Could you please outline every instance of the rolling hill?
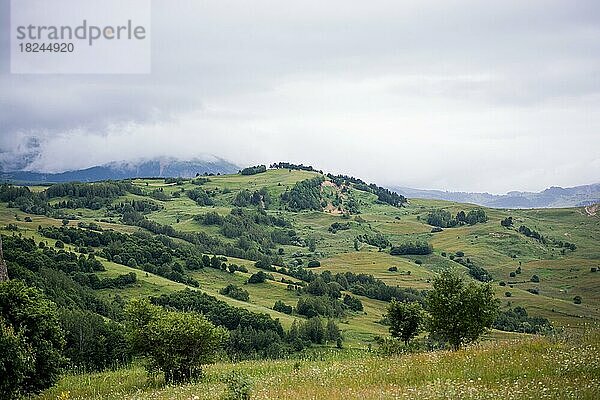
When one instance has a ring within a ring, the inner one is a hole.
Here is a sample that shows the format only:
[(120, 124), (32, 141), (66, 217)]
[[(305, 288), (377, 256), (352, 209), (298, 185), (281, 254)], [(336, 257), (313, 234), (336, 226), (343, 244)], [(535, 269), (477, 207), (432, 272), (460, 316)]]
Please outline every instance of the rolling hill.
[[(113, 207), (124, 202), (146, 202), (156, 206), (156, 210), (144, 212), (143, 219), (159, 226), (172, 226), (172, 232), (166, 235), (186, 243), (186, 234), (202, 233), (219, 241), (221, 250), (230, 262), (245, 266), (249, 272), (230, 273), (206, 268), (187, 272), (198, 282), (201, 290), (237, 306), (260, 311), (279, 318), (288, 326), (296, 317), (271, 310), (276, 299), (296, 307), (299, 295), (282, 282), (299, 280), (276, 269), (300, 266), (313, 273), (369, 274), (389, 286), (423, 290), (428, 288), (435, 274), (444, 268), (454, 268), (468, 275), (469, 269), (451, 258), (456, 254), (491, 273), (495, 290), (505, 306), (524, 306), (532, 315), (543, 316), (560, 325), (596, 321), (600, 316), (600, 274), (589, 272), (600, 265), (600, 217), (587, 215), (581, 208), (518, 210), (485, 209), (488, 222), (448, 228), (434, 234), (426, 221), (428, 214), (441, 209), (454, 213), (476, 209), (475, 205), (433, 200), (413, 199), (400, 208), (378, 201), (376, 195), (353, 184), (337, 185), (328, 177), (319, 189), (324, 209), (293, 211), (280, 199), (298, 183), (320, 176), (316, 172), (277, 169), (248, 176), (236, 174), (209, 177), (200, 185), (192, 180), (134, 179), (132, 185), (135, 190), (115, 196), (97, 210), (75, 205), (63, 208), (72, 196), (59, 196), (48, 200), (53, 209), (43, 215), (27, 213), (3, 203), (0, 214), (4, 235), (16, 228), (21, 236), (52, 242), (52, 238), (43, 237), (39, 227), (61, 227), (63, 218), (68, 219), (68, 227), (95, 224), (103, 229), (129, 234), (155, 228), (126, 221)], [(225, 217), (237, 209), (257, 209), (252, 203), (239, 204), (239, 194), (247, 190), (250, 197), (262, 189), (270, 196), (265, 215), (281, 218), (294, 233), (293, 240), (281, 240), (284, 244), (268, 241), (273, 248), (257, 253), (243, 252), (234, 257), (231, 249), (240, 244), (240, 236), (224, 232), (223, 226), (203, 223), (200, 217), (209, 213)], [(342, 329), (348, 340), (360, 346), (372, 342), (375, 335), (386, 335), (387, 327), (380, 324), (387, 303), (372, 296), (357, 294), (364, 305), (364, 312), (346, 314)], [(151, 273), (138, 273), (138, 284), (118, 291), (124, 297), (155, 293), (166, 293), (186, 285)], [(383, 237), (392, 245), (421, 240), (433, 244), (433, 253), (426, 255), (390, 255), (389, 246), (380, 247), (369, 244), (377, 236)], [(258, 271), (255, 260), (278, 251), (280, 255), (271, 281), (258, 285), (244, 284), (251, 274)], [(251, 301), (243, 302), (218, 294), (222, 288), (232, 283), (246, 288)], [(99, 274), (109, 276), (139, 269), (100, 258), (107, 268)], [(526, 225), (554, 241), (544, 244), (519, 232), (516, 227)], [(188, 194), (200, 188), (209, 196), (210, 204), (203, 205), (191, 198)], [(556, 244), (560, 240), (575, 243), (578, 249), (565, 251)], [(515, 226), (508, 228), (501, 226), (500, 221), (511, 216)], [(319, 260), (319, 267), (306, 268), (310, 260)], [(574, 304), (573, 298), (578, 295), (583, 298), (582, 304)], [(512, 279), (509, 274), (519, 268), (522, 273)], [(353, 213), (346, 211), (350, 204), (358, 209)], [(539, 282), (530, 281), (534, 274), (540, 278)], [(67, 248), (77, 252), (77, 247), (67, 244)], [(111, 296), (112, 290), (102, 290), (106, 296)]]
[[(0, 228), (10, 275), (42, 289), (64, 309), (80, 308), (117, 320), (125, 302), (143, 296), (170, 307), (199, 305), (209, 318), (227, 324), (224, 316), (244, 318), (251, 323), (279, 327), (288, 335), (314, 313), (337, 324), (343, 336), (343, 349), (337, 351), (331, 342), (311, 347), (283, 361), (220, 362), (206, 369), (208, 378), (199, 383), (180, 387), (143, 384), (143, 372), (136, 364), (113, 372), (67, 376), (40, 398), (212, 398), (226, 389), (221, 377), (236, 372), (252, 377), (257, 394), (265, 398), (302, 398), (308, 393), (316, 397), (356, 390), (354, 398), (377, 398), (417, 392), (424, 396), (439, 396), (438, 379), (450, 379), (474, 398), (484, 393), (506, 396), (506, 387), (519, 387), (525, 398), (536, 391), (529, 386), (544, 381), (552, 394), (578, 393), (585, 397), (597, 392), (594, 387), (574, 388), (556, 370), (567, 353), (582, 362), (572, 373), (581, 378), (595, 361), (596, 342), (587, 337), (583, 353), (575, 355), (565, 345), (523, 334), (545, 318), (555, 326), (586, 332), (600, 320), (600, 216), (586, 208), (534, 209), (497, 209), (441, 200), (407, 199), (376, 185), (367, 185), (359, 179), (285, 167), (278, 169), (250, 169), (244, 173), (186, 178), (138, 178), (130, 180), (20, 187), (7, 185), (0, 186)], [(532, 319), (511, 330), (502, 325), (487, 335), (483, 347), (453, 354), (442, 352), (385, 358), (373, 351), (389, 333), (385, 317), (390, 298), (421, 301), (438, 272), (452, 268), (469, 281), (489, 281), (504, 311), (523, 306)], [(396, 376), (388, 383), (389, 369), (368, 365), (389, 365), (402, 369), (425, 363), (431, 366), (398, 384)], [(341, 371), (357, 374), (365, 369), (370, 383), (353, 384), (340, 376)], [(482, 381), (473, 382), (472, 363), (487, 371)], [(522, 356), (545, 360), (534, 368), (519, 362)], [(513, 373), (526, 374), (527, 378), (514, 379)], [(229, 323), (232, 335), (241, 328)], [(234, 287), (241, 297), (225, 289)], [(242, 331), (241, 339), (255, 331)], [(329, 381), (326, 393), (320, 383)], [(52, 257), (55, 264), (42, 261)]]

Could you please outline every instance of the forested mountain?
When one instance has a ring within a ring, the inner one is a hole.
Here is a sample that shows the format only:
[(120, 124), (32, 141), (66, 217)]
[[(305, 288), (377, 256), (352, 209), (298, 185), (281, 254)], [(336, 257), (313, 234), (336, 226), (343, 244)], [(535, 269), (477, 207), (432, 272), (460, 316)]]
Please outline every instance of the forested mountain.
[(57, 173), (50, 173), (27, 171), (16, 171), (0, 172), (0, 179), (5, 180), (32, 183), (47, 183), (76, 181), (83, 182), (92, 182), (104, 180), (117, 180), (138, 177), (183, 177), (187, 178), (207, 174), (228, 174), (237, 172), (239, 167), (225, 160), (218, 158), (209, 161), (197, 160), (183, 161), (171, 158), (156, 159), (133, 162), (129, 161), (113, 162), (84, 169)]

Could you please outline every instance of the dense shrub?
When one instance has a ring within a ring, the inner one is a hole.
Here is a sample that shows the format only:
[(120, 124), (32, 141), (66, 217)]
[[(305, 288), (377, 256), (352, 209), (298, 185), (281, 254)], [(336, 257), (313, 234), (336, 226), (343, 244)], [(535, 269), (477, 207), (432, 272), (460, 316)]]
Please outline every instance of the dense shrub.
[(343, 309), (339, 300), (326, 296), (302, 296), (298, 301), (295, 309), (298, 314), (309, 318), (317, 316), (332, 317), (341, 317), (343, 314)]
[(231, 284), (230, 284), (220, 290), (219, 293), (226, 296), (242, 301), (249, 301), (249, 292), (235, 285)]
[(292, 211), (311, 210), (321, 210), (322, 208), (321, 204), (322, 200), (321, 195), (321, 185), (324, 180), (322, 176), (317, 177), (298, 182), (293, 188), (285, 192), (281, 196), (281, 202), (286, 205), (287, 208)]
[(213, 205), (213, 201), (208, 194), (208, 193), (201, 188), (194, 188), (196, 189), (189, 190), (186, 192), (187, 196), (201, 206), (206, 206)]
[(230, 331), (230, 336), (225, 348), (230, 356), (237, 359), (256, 356), (280, 357), (285, 337), (283, 328), (278, 320), (272, 319), (269, 315), (252, 312), (242, 308), (234, 307), (209, 295), (197, 291), (185, 290), (151, 299), (153, 303), (178, 310), (196, 311), (205, 315), (207, 319), (215, 325), (224, 327)]
[(368, 235), (366, 234), (357, 236), (357, 240), (364, 243), (377, 247), (380, 249), (384, 249), (392, 245), (390, 242), (383, 234), (379, 233), (372, 235)]
[(0, 371), (2, 375), (0, 382), (0, 397), (10, 399), (28, 395), (36, 394), (53, 385), (58, 379), (65, 360), (61, 353), (64, 346), (64, 336), (59, 324), (56, 305), (45, 297), (39, 290), (26, 286), (22, 281), (13, 280), (0, 283)]
[(531, 229), (524, 225), (521, 225), (518, 229), (519, 232), (528, 237), (534, 238), (535, 239), (539, 241), (540, 243), (545, 244), (546, 242), (546, 238), (536, 231)]
[(248, 280), (249, 285), (250, 284), (254, 284), (263, 283), (265, 282), (267, 278), (267, 273), (266, 275), (263, 271), (259, 271), (256, 273), (252, 274)]
[(417, 241), (415, 242), (406, 242), (401, 244), (397, 246), (393, 246), (390, 251), (390, 255), (424, 255), (431, 254), (433, 250), (432, 245), (424, 241)]
[(218, 351), (225, 341), (227, 334), (225, 330), (217, 328), (198, 312), (166, 311), (160, 307), (152, 305), (146, 300), (134, 300), (127, 307), (129, 333), (129, 339), (133, 349), (139, 354), (147, 357), (149, 371), (158, 370), (162, 372), (167, 383), (187, 382), (200, 376), (204, 365), (214, 362)]
[(254, 175), (260, 173), (266, 172), (267, 169), (265, 165), (258, 165), (256, 166), (248, 167), (241, 170), (240, 173), (242, 175)]
[(460, 211), (454, 216), (448, 211), (443, 209), (439, 209), (431, 212), (427, 217), (427, 224), (440, 228), (450, 228), (462, 224), (466, 224), (473, 225), (477, 223), (482, 223), (487, 222), (488, 218), (484, 210), (478, 209), (471, 210), (467, 213)]
[(514, 307), (516, 308), (506, 310), (499, 313), (494, 323), (493, 327), (500, 330), (514, 332), (519, 332), (531, 334), (534, 334), (546, 332), (552, 329), (552, 325), (548, 319), (541, 317), (530, 317), (525, 309), (521, 307)]
[(363, 311), (363, 305), (360, 299), (356, 297), (351, 296), (347, 294), (345, 296), (344, 294), (343, 302), (350, 310), (355, 311)]
[(64, 354), (69, 360), (71, 367), (86, 371), (99, 371), (109, 368), (117, 368), (129, 363), (132, 355), (126, 341), (126, 334), (123, 326), (111, 320), (106, 319), (97, 314), (87, 311), (62, 309), (59, 313), (61, 326), (65, 334), (66, 344)]
[(293, 310), (293, 307), (284, 303), (283, 301), (279, 300), (278, 300), (274, 303), (273, 310), (287, 314), (292, 314)]
[(513, 224), (513, 220), (511, 216), (508, 217), (504, 219), (500, 222), (502, 226), (507, 227), (511, 227)]
[(331, 225), (328, 230), (330, 231), (328, 232), (334, 233), (334, 234), (341, 230), (349, 230), (350, 228), (350, 223), (347, 222), (345, 223), (336, 222), (332, 224)]

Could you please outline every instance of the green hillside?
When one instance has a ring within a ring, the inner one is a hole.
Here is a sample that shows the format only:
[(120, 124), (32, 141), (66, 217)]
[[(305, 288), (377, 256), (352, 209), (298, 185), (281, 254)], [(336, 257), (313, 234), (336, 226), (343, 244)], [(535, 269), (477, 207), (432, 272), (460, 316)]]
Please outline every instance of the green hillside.
[[(127, 193), (112, 198), (108, 204), (97, 209), (83, 208), (56, 208), (51, 211), (69, 219), (68, 227), (95, 223), (103, 229), (130, 234), (144, 228), (123, 222), (122, 215), (108, 209), (125, 201), (147, 201), (160, 209), (143, 214), (146, 219), (182, 232), (202, 232), (221, 239), (225, 244), (237, 245), (237, 239), (224, 236), (219, 226), (202, 224), (194, 217), (211, 212), (226, 216), (233, 210), (240, 192), (265, 190), (271, 198), (265, 213), (287, 220), (301, 243), (276, 245), (268, 251), (281, 254), (282, 266), (288, 266), (300, 259), (304, 267), (312, 260), (318, 260), (321, 266), (308, 269), (315, 273), (367, 273), (391, 286), (427, 289), (434, 274), (445, 268), (453, 268), (467, 273), (468, 269), (448, 257), (458, 252), (491, 274), (498, 297), (503, 298), (503, 306), (524, 306), (530, 314), (546, 317), (557, 325), (576, 325), (600, 319), (600, 273), (592, 273), (591, 268), (600, 267), (600, 217), (587, 215), (583, 209), (521, 210), (485, 209), (488, 222), (449, 228), (431, 234), (432, 226), (427, 224), (427, 215), (435, 210), (444, 209), (453, 214), (481, 207), (440, 201), (410, 200), (401, 208), (377, 201), (377, 196), (352, 184), (337, 185), (328, 178), (321, 184), (322, 210), (291, 211), (282, 200), (282, 194), (299, 182), (321, 175), (314, 172), (283, 169), (274, 169), (260, 174), (211, 176), (201, 186), (189, 180), (166, 183), (164, 179), (135, 179), (132, 184), (140, 193)], [(188, 273), (199, 282), (199, 289), (236, 306), (267, 313), (289, 327), (297, 315), (287, 315), (271, 309), (277, 299), (295, 307), (299, 295), (280, 279), (299, 280), (276, 272), (272, 280), (256, 285), (244, 284), (251, 274), (258, 271), (253, 261), (227, 256), (228, 261), (247, 267), (248, 271), (232, 273), (206, 268)], [(387, 327), (379, 323), (385, 312), (387, 302), (358, 295), (364, 305), (364, 312), (351, 312), (340, 319), (343, 332), (349, 342), (361, 346), (373, 341), (373, 335), (387, 335)], [(107, 269), (98, 276), (114, 276), (132, 271), (137, 273), (138, 281), (133, 286), (116, 290), (104, 289), (99, 292), (108, 298), (117, 293), (121, 296), (157, 295), (184, 288), (185, 284), (98, 257)], [(52, 246), (54, 241), (40, 234), (37, 226), (62, 226), (62, 219), (28, 213), (1, 203), (0, 220), (5, 235), (16, 234), (48, 242)], [(361, 240), (355, 245), (356, 237), (378, 235), (385, 238), (393, 245), (420, 240), (433, 244), (433, 254), (395, 256), (389, 254), (389, 247), (380, 249)], [(516, 231), (519, 225), (525, 225), (554, 240), (564, 240), (576, 244), (576, 250), (563, 252), (553, 243), (543, 244)], [(219, 290), (232, 283), (245, 288), (250, 293), (250, 302), (239, 301), (219, 294)], [(208, 194), (211, 205), (200, 205), (185, 194), (198, 188)], [(68, 195), (50, 198), (49, 204), (59, 206), (73, 197)], [(513, 228), (504, 228), (499, 222), (509, 216), (513, 218)], [(332, 232), (331, 225), (337, 223), (347, 228)], [(522, 272), (512, 279), (509, 274), (520, 266)], [(352, 212), (347, 210), (350, 199), (358, 208)], [(581, 295), (582, 304), (574, 304), (573, 297)], [(247, 204), (244, 209), (255, 210), (257, 205)], [(530, 282), (533, 275), (540, 277), (539, 283)], [(76, 246), (67, 244), (67, 249), (77, 251)], [(537, 289), (539, 294), (531, 294), (527, 289)], [(310, 252), (308, 241), (316, 243)], [(398, 267), (396, 272), (389, 271), (389, 267)]]
[[(96, 379), (124, 381), (119, 392), (98, 392), (93, 396), (118, 398), (140, 388), (130, 381), (139, 373), (138, 363), (130, 364), (131, 354), (118, 344), (124, 342), (125, 306), (132, 299), (145, 298), (170, 310), (202, 312), (213, 323), (231, 332), (220, 363), (207, 371), (220, 376), (232, 368), (226, 360), (264, 359), (328, 360), (318, 368), (347, 368), (349, 364), (368, 365), (374, 350), (388, 351), (382, 339), (389, 337), (387, 310), (392, 299), (422, 302), (440, 272), (453, 269), (467, 281), (489, 282), (505, 313), (494, 322), (494, 329), (484, 337), (489, 347), (481, 356), (486, 369), (497, 344), (519, 339), (512, 351), (545, 351), (552, 343), (534, 344), (524, 333), (544, 331), (549, 320), (559, 333), (563, 327), (583, 334), (600, 319), (600, 218), (583, 208), (527, 210), (500, 210), (450, 202), (406, 199), (383, 188), (351, 177), (285, 167), (277, 169), (249, 169), (236, 175), (202, 176), (192, 179), (139, 179), (89, 184), (71, 183), (32, 187), (0, 186), (0, 226), (9, 275), (41, 290), (59, 306), (61, 322), (67, 334), (71, 369), (90, 371), (127, 366), (119, 372), (94, 375), (91, 385), (102, 386)], [(388, 394), (417, 390), (406, 382), (399, 388), (384, 382), (382, 370), (376, 370), (364, 396), (373, 398), (380, 382)], [(75, 398), (90, 397), (78, 374), (65, 378), (48, 396), (64, 395), (57, 391), (82, 386)], [(264, 398), (303, 397), (286, 386), (268, 382)], [(419, 393), (430, 395), (432, 382), (444, 378), (437, 372), (420, 375)], [(421, 351), (438, 345), (423, 333), (419, 340)], [(290, 360), (274, 365), (274, 377), (290, 369)], [(328, 327), (324, 336), (310, 336), (315, 323)], [(95, 332), (117, 330), (113, 339), (99, 338)], [(523, 307), (529, 316), (514, 321), (516, 307)], [(222, 383), (208, 379), (209, 390), (223, 390)], [(496, 370), (488, 379), (513, 379)], [(462, 373), (455, 371), (443, 379), (466, 379)], [(317, 397), (322, 394), (310, 379), (308, 384)], [(258, 361), (250, 366), (258, 371), (268, 367)], [(175, 394), (160, 390), (160, 396), (171, 398)], [(390, 359), (390, 363), (406, 363), (406, 359)], [(468, 389), (480, 394), (481, 387)]]

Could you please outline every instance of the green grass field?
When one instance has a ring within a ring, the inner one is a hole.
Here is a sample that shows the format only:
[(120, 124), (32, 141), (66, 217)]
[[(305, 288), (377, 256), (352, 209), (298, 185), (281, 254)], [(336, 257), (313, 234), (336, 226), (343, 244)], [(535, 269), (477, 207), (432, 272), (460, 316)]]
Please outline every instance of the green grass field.
[(232, 372), (251, 382), (251, 399), (506, 399), (597, 399), (600, 392), (600, 346), (598, 330), (590, 330), (585, 333), (558, 339), (535, 337), (528, 337), (502, 341), (490, 341), (455, 352), (443, 351), (383, 357), (369, 352), (348, 350), (323, 350), (318, 353), (309, 353), (291, 360), (246, 361), (238, 363), (218, 363), (206, 367), (201, 382), (178, 386), (164, 386), (160, 379), (149, 379), (141, 366), (110, 372), (65, 376), (57, 385), (40, 396), (39, 400), (70, 399), (92, 400), (151, 399), (189, 399), (193, 400), (226, 398), (229, 389), (224, 380)]

